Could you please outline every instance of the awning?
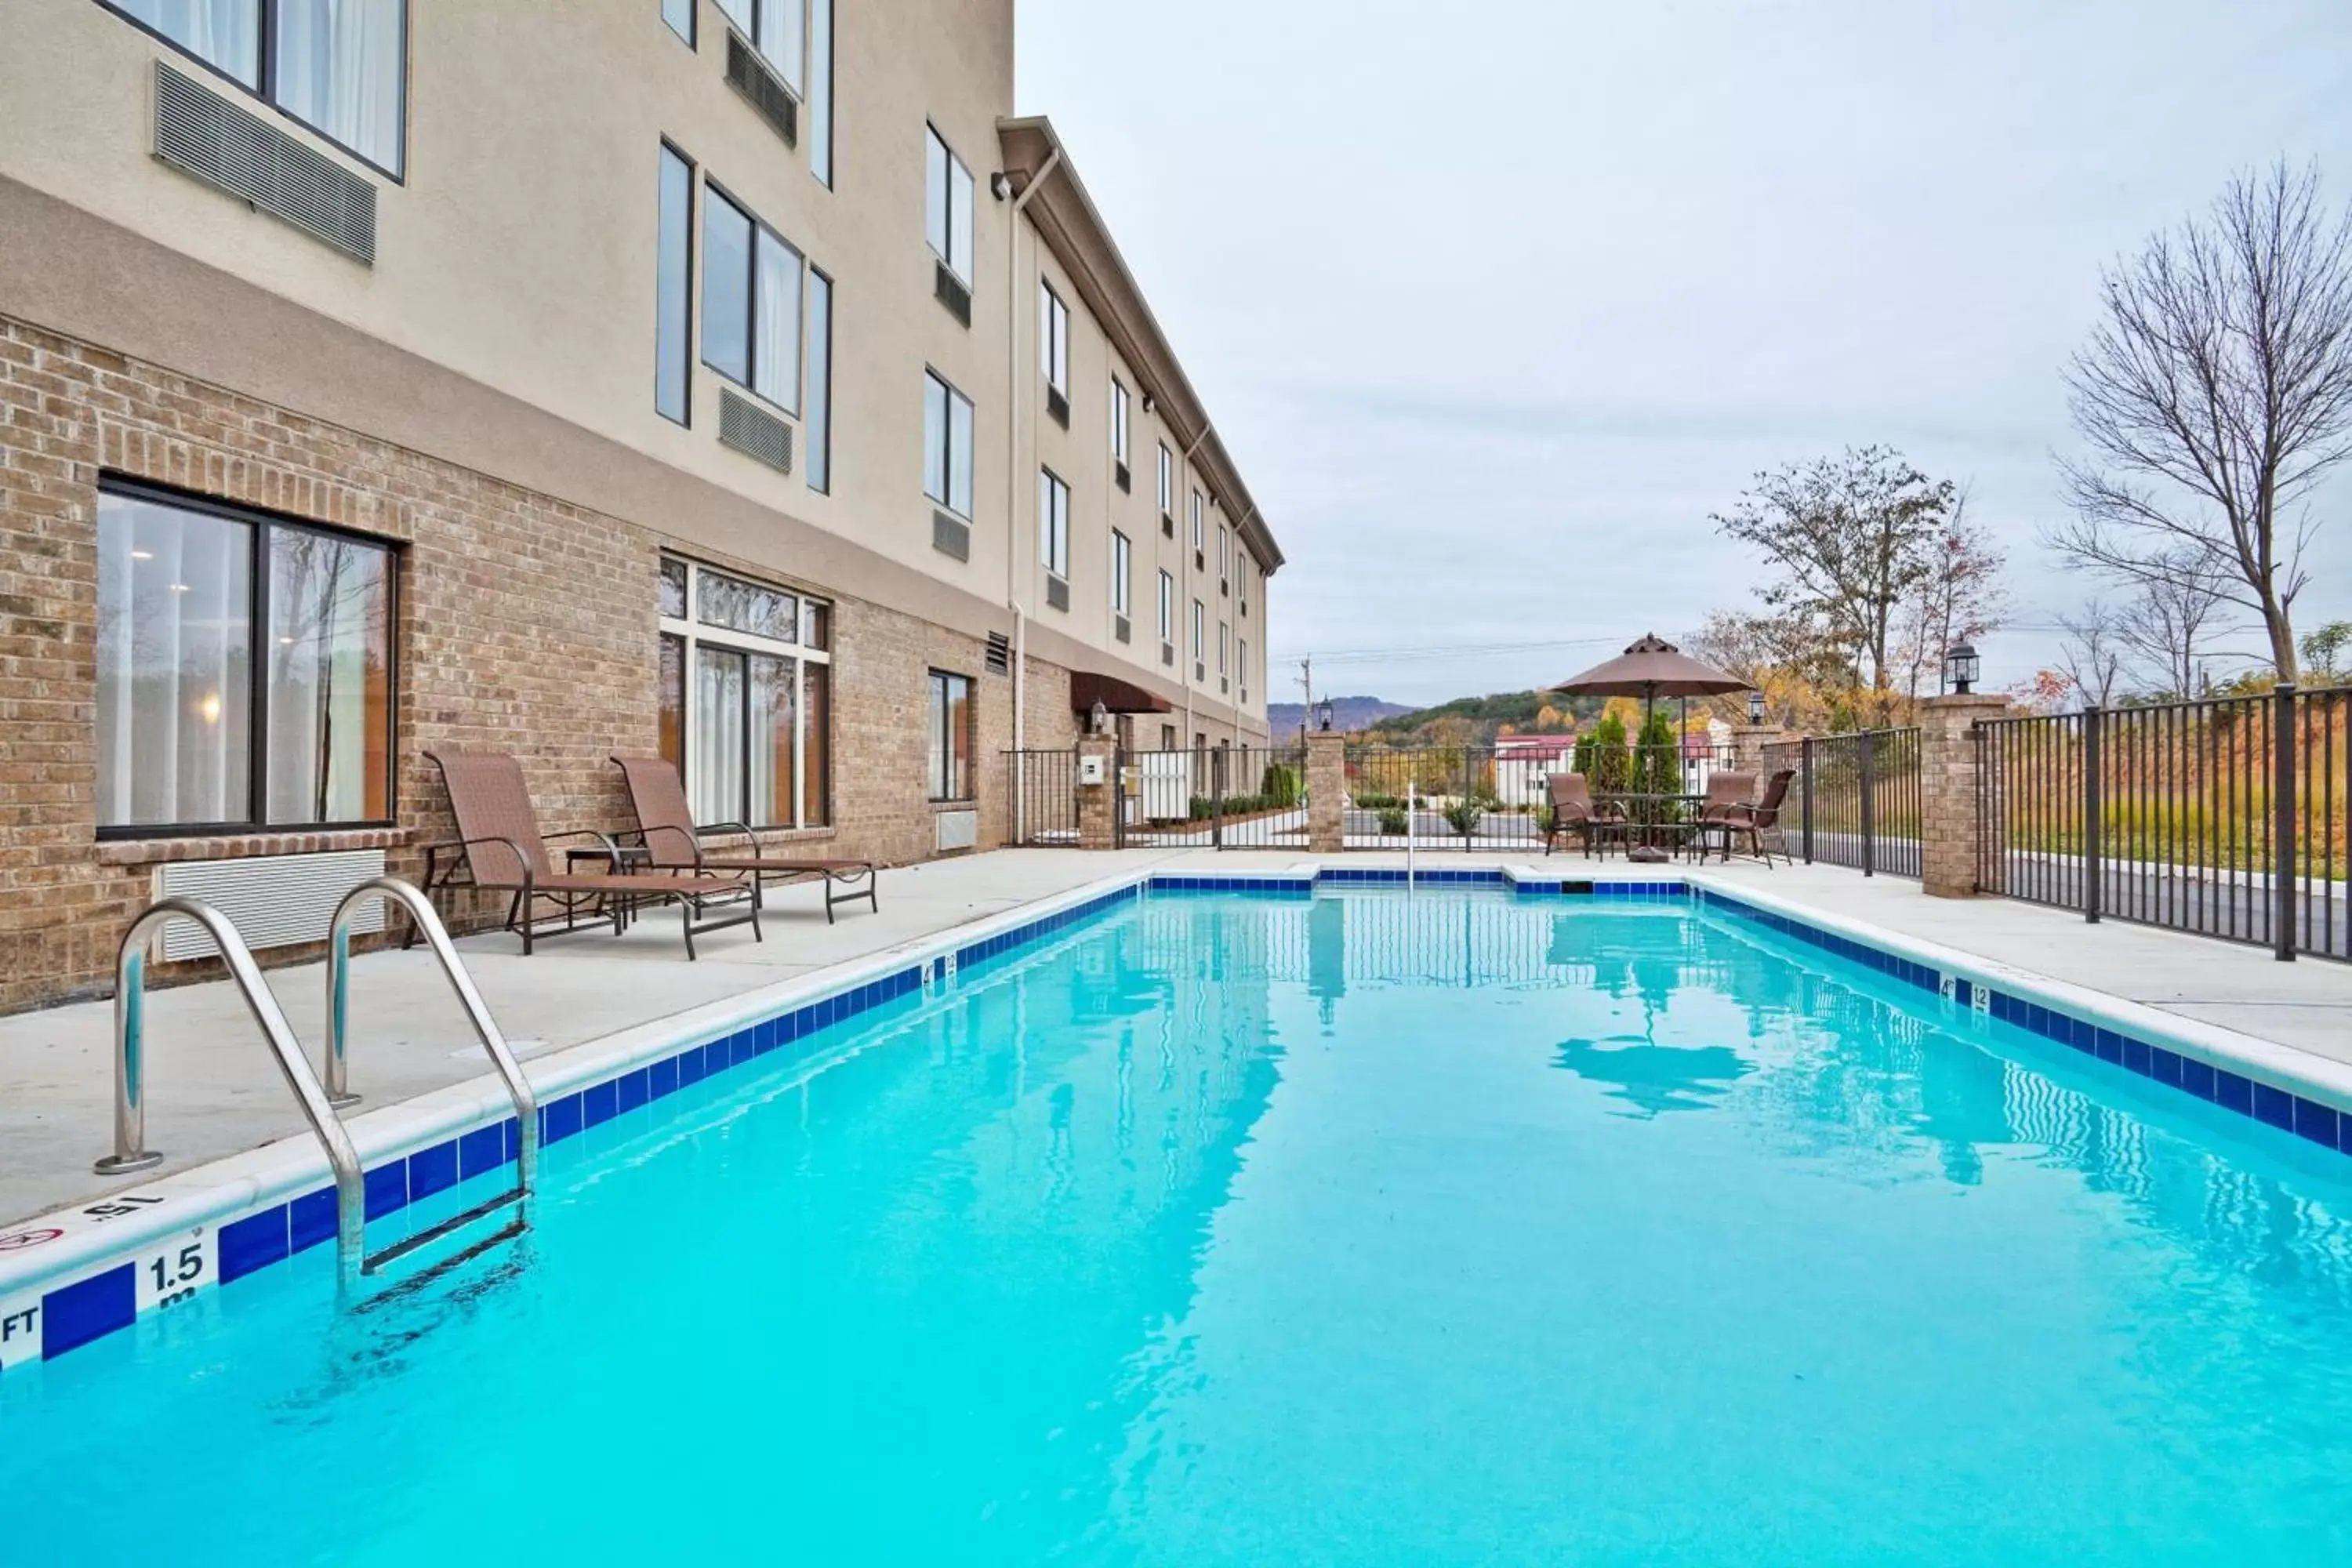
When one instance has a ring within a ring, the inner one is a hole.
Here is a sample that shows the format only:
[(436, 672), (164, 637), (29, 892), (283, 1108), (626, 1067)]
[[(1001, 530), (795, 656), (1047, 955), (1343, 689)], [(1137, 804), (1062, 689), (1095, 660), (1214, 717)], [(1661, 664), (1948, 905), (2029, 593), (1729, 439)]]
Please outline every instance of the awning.
[(1172, 712), (1171, 702), (1116, 676), (1075, 670), (1069, 678), (1073, 710), (1081, 714), (1090, 713), (1097, 701), (1109, 713)]

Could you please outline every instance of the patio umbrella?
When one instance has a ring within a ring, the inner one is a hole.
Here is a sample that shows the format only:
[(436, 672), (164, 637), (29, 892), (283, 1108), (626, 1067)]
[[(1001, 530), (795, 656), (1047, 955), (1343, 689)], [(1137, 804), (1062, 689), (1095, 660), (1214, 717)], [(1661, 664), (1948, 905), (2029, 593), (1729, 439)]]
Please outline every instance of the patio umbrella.
[[(1628, 647), (1623, 653), (1550, 688), (1570, 695), (1638, 696), (1643, 699), (1643, 723), (1645, 731), (1656, 698), (1661, 695), (1684, 698), (1748, 690), (1750, 683), (1681, 653), (1675, 646), (1649, 633)], [(1629, 858), (1664, 860), (1663, 853), (1633, 851)]]

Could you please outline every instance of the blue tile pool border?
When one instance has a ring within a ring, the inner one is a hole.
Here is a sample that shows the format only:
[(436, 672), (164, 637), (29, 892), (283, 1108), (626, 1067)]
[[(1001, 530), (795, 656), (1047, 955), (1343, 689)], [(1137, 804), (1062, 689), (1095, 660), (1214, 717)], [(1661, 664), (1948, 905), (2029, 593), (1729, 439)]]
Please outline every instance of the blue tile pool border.
[[(833, 989), (610, 1070), (540, 1104), (541, 1143), (551, 1146), (780, 1051), (794, 1061), (814, 1054), (814, 1037), (886, 1005), (953, 983), (961, 975), (1148, 897), (1237, 893), (1273, 898), (1311, 898), (1320, 889), (1418, 886), (1507, 888), (1516, 898), (1612, 900), (1683, 900), (1772, 931), (2188, 1095), (2339, 1152), (2352, 1153), (2352, 1112), (2067, 1011), (2049, 1001), (1955, 973), (1899, 951), (1900, 939), (1866, 941), (1680, 878), (1640, 880), (1510, 868), (1403, 868), (1319, 864), (1282, 872), (1141, 873), (1116, 886), (1098, 886), (973, 939), (942, 932), (932, 946), (897, 952)], [(172, 1246), (152, 1235), (131, 1253), (69, 1268), (41, 1288), (0, 1286), (1, 1328), (37, 1329), (40, 1360), (53, 1359), (131, 1326), (148, 1305), (169, 1305), (174, 1295), (150, 1301), (140, 1272)], [(515, 1163), (520, 1132), (512, 1116), (484, 1121), (366, 1168), (366, 1217), (384, 1219)], [(334, 1189), (323, 1185), (276, 1202), (229, 1211), (210, 1226), (209, 1276), (197, 1283), (229, 1285), (331, 1241), (336, 1234)], [(124, 1193), (83, 1213), (144, 1201)]]

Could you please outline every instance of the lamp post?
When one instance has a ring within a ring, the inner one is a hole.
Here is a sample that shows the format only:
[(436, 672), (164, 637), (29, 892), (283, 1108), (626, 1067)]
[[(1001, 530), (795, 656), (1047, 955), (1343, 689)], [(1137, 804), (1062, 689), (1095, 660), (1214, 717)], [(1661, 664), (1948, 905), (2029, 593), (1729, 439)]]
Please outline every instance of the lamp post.
[(1322, 731), (1328, 732), (1332, 728), (1334, 710), (1331, 700), (1327, 697), (1318, 703), (1315, 710), (1318, 729)]
[(1748, 701), (1748, 715), (1751, 726), (1760, 727), (1764, 722), (1766, 716), (1766, 695), (1759, 689), (1750, 689)]
[(1949, 648), (1946, 654), (1945, 675), (1953, 693), (1957, 695), (1970, 694), (1980, 673), (1980, 658), (1972, 645), (1963, 642)]

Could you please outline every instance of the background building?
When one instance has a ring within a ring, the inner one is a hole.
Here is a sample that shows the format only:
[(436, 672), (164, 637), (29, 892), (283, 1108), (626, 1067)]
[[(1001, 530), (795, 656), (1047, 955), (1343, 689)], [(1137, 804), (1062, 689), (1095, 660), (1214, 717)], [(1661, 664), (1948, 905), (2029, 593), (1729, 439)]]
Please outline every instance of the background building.
[(616, 751), (671, 754), (705, 820), (750, 820), (777, 841), (900, 862), (1006, 836), (1006, 749), (1068, 744), (1076, 699), (1108, 696), (1139, 746), (1263, 739), (1268, 583), (1281, 552), (1047, 121), (1012, 119), (1012, 0), (899, 0), (885, 9), (800, 0), (415, 5), (381, 0), (20, 0), (0, 14), (0, 1006), (57, 999), (102, 984), (122, 922), (198, 866), (230, 907), (258, 890), (289, 928), (370, 856), (408, 873), (449, 824), (430, 748), (516, 752), (549, 830), (620, 821)]

